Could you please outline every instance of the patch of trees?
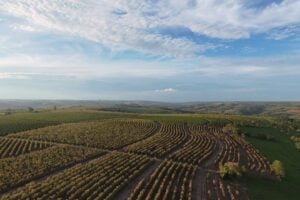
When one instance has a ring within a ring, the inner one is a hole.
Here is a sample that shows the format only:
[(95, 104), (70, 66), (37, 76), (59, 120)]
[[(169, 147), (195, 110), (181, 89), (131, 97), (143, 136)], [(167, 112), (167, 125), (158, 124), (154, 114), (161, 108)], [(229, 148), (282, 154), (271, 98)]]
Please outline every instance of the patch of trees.
[(275, 137), (273, 135), (269, 134), (265, 133), (267, 134), (259, 133), (261, 134), (251, 134), (247, 132), (243, 133), (245, 136), (255, 138), (261, 140), (270, 141), (274, 141), (272, 142), (276, 141)]
[(28, 107), (28, 112), (34, 112), (34, 108), (30, 107)]
[(243, 115), (255, 115), (263, 113), (265, 110), (265, 106), (261, 105), (244, 105), (238, 109), (239, 113)]
[(12, 110), (11, 109), (7, 109), (4, 113), (4, 115), (11, 115), (12, 114)]

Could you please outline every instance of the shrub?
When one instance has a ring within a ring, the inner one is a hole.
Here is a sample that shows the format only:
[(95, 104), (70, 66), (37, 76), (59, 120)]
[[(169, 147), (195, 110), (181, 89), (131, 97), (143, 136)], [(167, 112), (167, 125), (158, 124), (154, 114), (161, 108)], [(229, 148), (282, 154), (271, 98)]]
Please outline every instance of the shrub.
[(240, 131), (235, 125), (231, 124), (227, 124), (226, 126), (222, 128), (222, 131), (228, 133), (239, 134), (240, 132)]
[(285, 172), (282, 162), (278, 160), (274, 160), (272, 164), (271, 165), (272, 170), (275, 174), (280, 180), (285, 177)]
[(244, 167), (240, 167), (238, 163), (234, 162), (227, 162), (223, 165), (219, 165), (219, 172), (221, 177), (225, 179), (225, 178), (229, 178), (238, 177), (242, 176), (245, 171), (246, 171)]

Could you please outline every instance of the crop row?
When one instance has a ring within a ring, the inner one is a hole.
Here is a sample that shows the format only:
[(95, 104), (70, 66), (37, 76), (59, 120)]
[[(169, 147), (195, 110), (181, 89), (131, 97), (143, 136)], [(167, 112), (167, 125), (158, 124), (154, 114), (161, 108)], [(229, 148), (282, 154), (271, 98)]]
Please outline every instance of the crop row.
[(41, 142), (28, 140), (15, 139), (2, 137), (0, 139), (0, 158), (4, 158), (8, 157), (17, 156), (22, 154), (27, 153), (38, 150), (44, 149), (49, 147), (52, 146), (50, 143)]
[[(270, 164), (268, 160), (262, 155), (250, 144), (246, 142), (244, 138), (236, 134), (224, 132), (221, 127), (212, 127), (204, 125), (199, 126), (191, 123), (190, 128), (193, 134), (198, 132), (205, 133), (212, 136), (212, 138), (218, 141), (215, 145), (220, 145), (220, 150), (214, 162), (216, 167), (221, 164), (228, 162), (232, 162), (240, 164), (245, 166), (248, 170), (253, 171), (267, 173), (271, 172)], [(197, 145), (197, 140), (200, 149), (202, 141), (209, 136), (202, 138), (195, 139), (192, 133), (192, 138), (184, 146), (184, 147), (176, 152), (175, 153), (172, 158), (176, 160), (190, 163), (192, 161), (193, 164), (197, 163), (197, 159), (193, 160), (195, 154), (192, 146)], [(180, 157), (180, 152), (184, 151), (184, 149), (186, 153), (183, 153)], [(200, 163), (202, 160), (200, 158)], [(209, 147), (206, 148), (209, 149)]]
[(126, 114), (114, 113), (107, 113), (91, 111), (85, 111), (57, 110), (59, 111), (39, 112), (20, 112), (16, 113), (8, 112), (7, 111), (8, 115), (0, 115), (0, 136), (5, 135), (34, 129), (66, 123), (76, 122), (97, 120), (114, 118), (118, 117), (126, 117)]
[(216, 145), (216, 142), (214, 137), (207, 133), (192, 133), (191, 137), (184, 145), (184, 146), (175, 152), (169, 157), (172, 159), (181, 162), (187, 162), (187, 163), (199, 165), (212, 154), (214, 149)]
[(15, 199), (19, 200), (26, 199), (79, 199), (94, 200), (98, 199), (103, 200), (114, 199), (116, 193), (132, 180), (137, 174), (151, 163), (151, 160), (145, 156), (141, 156), (116, 152), (111, 152), (97, 159), (87, 163), (70, 168), (58, 174), (49, 177), (45, 180), (41, 182), (37, 182), (30, 184), (28, 184), (22, 188), (8, 195), (3, 197), (3, 199)]
[(43, 175), (54, 171), (61, 168), (75, 163), (88, 158), (98, 155), (103, 154), (103, 152), (95, 149), (68, 146), (66, 145), (56, 145), (40, 151), (35, 151), (31, 153), (25, 154), (15, 157), (0, 159), (0, 192), (4, 192), (12, 187), (25, 183)]
[(240, 163), (241, 154), (240, 152), (239, 145), (229, 136), (225, 133), (221, 133), (224, 134), (219, 138), (222, 144), (221, 149), (216, 160), (215, 159), (215, 164), (220, 165), (218, 164), (223, 164), (227, 162), (231, 162)]
[(235, 149), (239, 150), (242, 153), (246, 163), (244, 163), (247, 169), (251, 171), (267, 173), (271, 173), (271, 169), (269, 161), (262, 155), (260, 153), (257, 149), (254, 148), (254, 146), (246, 142), (245, 139), (239, 136), (235, 135), (235, 137), (231, 136), (227, 136), (230, 140), (230, 144), (235, 146)]
[(215, 134), (215, 135), (223, 133), (222, 132), (222, 128), (216, 126), (200, 125), (194, 124), (190, 124), (189, 126), (191, 131), (193, 132), (206, 133)]
[(152, 136), (148, 138), (137, 143), (131, 145), (125, 148), (126, 151), (140, 154), (144, 154), (157, 157), (161, 157), (167, 154), (183, 143), (185, 142), (188, 137), (189, 132), (188, 134), (187, 127), (182, 123), (163, 123), (159, 132)]
[(241, 189), (229, 182), (226, 182), (219, 177), (219, 175), (215, 174), (210, 174), (210, 175), (206, 177), (206, 181), (205, 185), (206, 189), (206, 198), (204, 199), (211, 200), (226, 200), (230, 199), (231, 200), (235, 200), (244, 199), (242, 196)]
[(249, 143), (246, 142), (244, 138), (240, 137), (235, 137), (233, 138), (236, 142), (237, 145), (238, 143), (240, 147), (241, 147), (244, 154), (243, 156), (246, 158), (245, 163), (246, 161), (246, 166), (248, 170), (257, 172), (262, 173), (260, 172), (267, 173), (271, 173), (271, 169), (270, 164), (266, 157), (263, 156), (254, 146)]
[(247, 168), (252, 171), (268, 173), (271, 173), (271, 169), (269, 161), (254, 148), (251, 144), (247, 144), (244, 148), (246, 153), (247, 159)]
[(153, 133), (158, 129), (158, 124), (154, 122), (146, 120), (103, 120), (105, 121), (87, 122), (66, 124), (55, 126), (48, 127), (15, 134), (9, 137), (14, 137), (32, 139), (42, 141), (47, 141), (79, 145), (90, 147), (95, 147), (106, 148), (111, 149), (118, 148), (149, 136)]
[(139, 183), (129, 197), (128, 200), (159, 200), (168, 199), (189, 200), (193, 199), (192, 198), (193, 178), (196, 172), (196, 167), (186, 164), (179, 164), (175, 162), (169, 161), (163, 161), (158, 167), (150, 176), (149, 180), (145, 179), (139, 182)]

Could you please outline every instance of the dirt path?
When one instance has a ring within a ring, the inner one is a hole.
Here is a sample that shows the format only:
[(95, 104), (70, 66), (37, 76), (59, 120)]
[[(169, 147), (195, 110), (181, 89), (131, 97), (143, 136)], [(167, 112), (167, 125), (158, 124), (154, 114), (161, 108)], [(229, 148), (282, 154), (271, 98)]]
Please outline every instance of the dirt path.
[(128, 198), (131, 193), (135, 188), (140, 181), (144, 179), (148, 179), (153, 171), (156, 169), (161, 162), (160, 160), (154, 160), (152, 164), (146, 168), (143, 172), (139, 172), (141, 173), (131, 181), (129, 182), (131, 183), (126, 186), (120, 191), (118, 193), (114, 198), (114, 200), (124, 200)]
[(223, 145), (218, 139), (217, 142), (213, 152), (204, 162), (202, 165), (203, 168), (211, 169), (215, 169), (216, 168), (215, 164), (215, 160), (217, 159), (219, 153), (222, 149), (222, 145)]
[(244, 148), (239, 144), (238, 148), (238, 152), (240, 152), (240, 160), (239, 164), (242, 166), (245, 165), (243, 166), (247, 166), (248, 161), (247, 154)]
[(195, 200), (204, 200), (207, 198), (205, 197), (206, 191), (206, 172), (203, 170), (199, 168), (198, 168), (193, 181), (192, 195), (192, 199)]

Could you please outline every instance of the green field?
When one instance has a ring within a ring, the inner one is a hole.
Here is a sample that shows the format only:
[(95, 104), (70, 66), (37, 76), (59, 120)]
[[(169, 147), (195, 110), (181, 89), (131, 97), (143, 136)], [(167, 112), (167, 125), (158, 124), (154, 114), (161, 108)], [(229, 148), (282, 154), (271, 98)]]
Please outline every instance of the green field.
[(246, 181), (247, 186), (249, 190), (250, 199), (273, 199), (280, 200), (284, 199), (295, 200), (299, 199), (300, 195), (300, 189), (299, 191), (300, 182), (300, 151), (296, 149), (294, 144), (290, 141), (289, 136), (284, 133), (280, 132), (280, 130), (275, 128), (251, 128), (247, 127), (242, 129), (245, 131), (254, 134), (270, 134), (275, 137), (275, 141), (268, 141), (255, 138), (247, 137), (247, 140), (253, 144), (263, 154), (270, 160), (279, 160), (283, 162), (286, 172), (286, 177), (280, 182), (259, 179), (257, 178), (253, 178)]

